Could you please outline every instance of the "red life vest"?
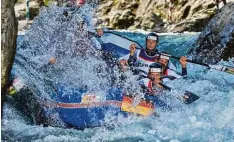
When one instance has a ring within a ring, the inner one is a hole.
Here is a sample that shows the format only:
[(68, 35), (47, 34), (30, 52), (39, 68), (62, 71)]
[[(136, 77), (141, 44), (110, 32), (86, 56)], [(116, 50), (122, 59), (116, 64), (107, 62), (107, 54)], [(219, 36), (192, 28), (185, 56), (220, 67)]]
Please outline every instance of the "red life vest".
[(172, 76), (176, 78), (180, 78), (182, 76), (178, 74), (173, 70), (166, 68), (164, 72), (163, 71), (163, 76)]
[(153, 88), (152, 89), (153, 84), (151, 80), (149, 80), (148, 85), (148, 92), (150, 93), (154, 93)]
[(163, 76), (168, 76), (168, 70), (167, 67), (163, 73)]

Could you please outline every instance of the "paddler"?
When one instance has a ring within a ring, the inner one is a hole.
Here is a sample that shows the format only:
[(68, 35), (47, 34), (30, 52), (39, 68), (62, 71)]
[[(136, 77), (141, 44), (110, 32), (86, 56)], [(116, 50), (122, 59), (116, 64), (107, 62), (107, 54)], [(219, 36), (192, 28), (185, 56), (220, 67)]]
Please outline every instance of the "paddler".
[(187, 58), (184, 56), (183, 55), (180, 59), (181, 66), (182, 68), (182, 72), (180, 76), (178, 73), (174, 70), (176, 69), (171, 68), (169, 65), (170, 54), (169, 56), (167, 53), (164, 53), (160, 54), (160, 57), (158, 62), (161, 64), (162, 64), (163, 68), (163, 78), (167, 78), (171, 80), (178, 78), (181, 78), (179, 77), (187, 75)]
[[(92, 42), (95, 48), (96, 49), (101, 50), (102, 48), (101, 49), (101, 44), (99, 40), (97, 39), (103, 35), (104, 31), (103, 32), (103, 27), (99, 26), (96, 28), (96, 32), (94, 37), (93, 35), (90, 39)], [(90, 32), (91, 34), (93, 33), (91, 32)]]
[[(148, 72), (148, 68), (147, 66), (151, 65), (153, 63), (158, 62), (160, 58), (160, 54), (159, 54), (157, 49), (157, 45), (159, 41), (159, 36), (155, 33), (154, 32), (146, 35), (146, 50), (137, 50), (136, 48), (136, 44), (134, 43), (130, 45), (129, 50), (130, 48), (130, 53), (127, 55), (119, 59), (119, 64), (122, 70), (129, 66), (136, 67), (139, 71), (144, 72), (147, 74)], [(169, 61), (167, 66), (171, 69), (176, 70), (175, 66)], [(182, 57), (181, 56), (181, 60), (183, 60), (186, 58)]]
[(77, 7), (81, 7), (85, 4), (85, 0), (77, 0)]
[(157, 63), (154, 63), (150, 65), (147, 78), (142, 78), (144, 79), (139, 80), (139, 84), (143, 87), (141, 88), (147, 89), (147, 93), (157, 95), (162, 92), (163, 88), (163, 87), (159, 84), (163, 82), (161, 78), (162, 78), (162, 70), (163, 72), (162, 68), (163, 68), (161, 64)]
[[(146, 48), (148, 51), (141, 50), (137, 50), (136, 48), (136, 44), (134, 43), (130, 45), (129, 50), (130, 48), (130, 52), (129, 54), (125, 56), (120, 58), (119, 60), (119, 64), (121, 68), (125, 68), (127, 66), (137, 66), (140, 64), (145, 64), (149, 65), (159, 60), (159, 55), (160, 54), (154, 53), (159, 51), (157, 49), (157, 44), (159, 41), (159, 36), (155, 33), (150, 33), (146, 35), (146, 40), (145, 38), (146, 44)], [(140, 67), (140, 69), (147, 72), (148, 69), (144, 67)], [(156, 51), (154, 52), (150, 52), (151, 51)]]
[[(166, 91), (168, 86), (165, 86), (164, 81), (165, 81), (162, 75), (163, 75), (163, 66), (159, 63), (154, 63), (150, 65), (147, 78), (146, 78), (139, 80), (139, 84), (140, 84), (144, 92), (148, 94), (149, 95), (161, 95), (164, 91), (165, 89)], [(187, 94), (186, 94), (185, 94), (182, 96), (184, 101), (190, 98), (189, 97)], [(145, 91), (146, 89), (146, 92)]]

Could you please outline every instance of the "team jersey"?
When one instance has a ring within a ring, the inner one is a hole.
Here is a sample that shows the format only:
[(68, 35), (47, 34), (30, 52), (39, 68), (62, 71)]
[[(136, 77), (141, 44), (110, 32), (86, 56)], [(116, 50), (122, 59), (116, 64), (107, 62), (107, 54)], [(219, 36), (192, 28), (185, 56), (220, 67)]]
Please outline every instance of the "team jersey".
[(125, 56), (122, 57), (118, 60), (126, 59), (124, 60), (128, 60), (129, 65), (134, 67), (143, 72), (148, 72), (149, 68), (150, 65), (159, 59), (159, 54), (157, 54), (150, 56), (145, 52), (147, 51), (141, 50), (136, 50), (136, 51), (134, 55), (135, 56), (130, 56), (130, 53)]
[(174, 79), (179, 78), (181, 78), (181, 75), (177, 74), (178, 73), (173, 70), (169, 68), (166, 68), (163, 73), (163, 77), (168, 76), (174, 77)]
[(142, 88), (147, 89), (147, 93), (155, 95), (157, 95), (163, 92), (161, 91), (164, 89), (159, 88), (155, 85), (154, 85), (153, 81), (148, 78), (144, 78), (138, 81), (139, 85), (141, 85)]
[[(127, 60), (129, 65), (132, 66), (140, 72), (139, 75), (146, 77), (148, 75), (149, 71), (149, 67), (151, 64), (156, 62), (159, 58), (159, 54), (156, 54), (152, 56), (150, 56), (145, 52), (147, 51), (141, 50), (136, 50), (136, 51), (133, 57), (132, 55), (131, 57), (130, 53), (127, 55), (120, 58), (119, 60), (123, 59)], [(181, 78), (181, 75), (176, 72), (176, 68), (172, 62), (170, 61), (169, 60), (168, 66), (163, 73), (163, 77), (165, 82), (169, 80), (172, 80), (177, 78)], [(182, 76), (185, 75), (187, 75), (187, 70), (186, 68), (182, 68)]]
[(164, 71), (163, 73), (163, 77), (162, 78), (164, 81), (165, 82), (169, 80), (172, 80), (180, 78), (183, 76), (187, 75), (187, 68), (182, 68), (182, 72), (183, 73), (179, 74), (175, 71), (174, 70), (169, 68), (168, 66)]

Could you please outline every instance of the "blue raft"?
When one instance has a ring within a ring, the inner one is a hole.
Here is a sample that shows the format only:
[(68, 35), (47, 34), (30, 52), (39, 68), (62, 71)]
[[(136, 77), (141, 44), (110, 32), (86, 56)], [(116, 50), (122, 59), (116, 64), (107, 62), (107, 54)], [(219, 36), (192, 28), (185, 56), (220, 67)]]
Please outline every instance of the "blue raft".
[[(112, 88), (108, 91), (103, 96), (99, 96), (95, 94), (87, 92), (87, 90), (83, 89), (73, 89), (69, 95), (64, 95), (64, 89), (60, 86), (53, 95), (53, 99), (55, 102), (56, 110), (59, 114), (60, 118), (67, 124), (74, 127), (79, 128), (84, 128), (91, 127), (102, 126), (108, 123), (105, 118), (107, 114), (108, 115), (115, 116), (117, 119), (119, 115), (126, 117), (131, 114), (136, 114), (146, 116), (148, 116), (154, 113), (156, 108), (160, 107), (164, 109), (171, 109), (168, 105), (155, 96), (146, 95), (138, 104), (134, 104), (134, 97), (126, 95), (123, 89), (119, 88)], [(129, 53), (129, 47), (134, 41), (127, 38), (111, 32), (105, 32), (100, 39), (102, 43), (102, 50), (107, 52), (111, 52), (113, 57), (118, 58), (125, 55)], [(139, 47), (142, 47), (137, 43), (135, 44)], [(103, 98), (101, 97), (106, 96)]]
[[(42, 111), (43, 115), (47, 117), (53, 117), (50, 112), (55, 112), (59, 117), (67, 126), (71, 126), (79, 129), (83, 129), (89, 127), (93, 127), (102, 126), (109, 123), (105, 116), (112, 116), (117, 119), (120, 116), (126, 117), (133, 114), (135, 115), (150, 116), (155, 112), (156, 108), (160, 107), (167, 110), (171, 108), (168, 105), (155, 96), (146, 95), (136, 104), (133, 96), (126, 95), (124, 90), (120, 88), (110, 88), (106, 93), (99, 96), (98, 94), (92, 93), (85, 89), (75, 88), (69, 90), (69, 92), (66, 91), (66, 85), (60, 85), (55, 87), (51, 94), (51, 101), (39, 99), (39, 105), (43, 106)], [(113, 33), (111, 32), (106, 32), (100, 39), (102, 42), (102, 50), (108, 52), (115, 53), (113, 55), (116, 59), (129, 53), (128, 47), (134, 42), (129, 39)], [(22, 99), (21, 103), (25, 101), (25, 97), (29, 97), (27, 96), (16, 96)], [(27, 100), (33, 100), (32, 104), (34, 103), (36, 98)], [(135, 44), (139, 47), (142, 47), (137, 43)]]
[[(164, 109), (169, 109), (170, 107), (162, 101), (156, 96), (145, 95), (145, 98), (142, 98), (139, 103), (134, 105), (134, 96), (129, 96), (124, 93), (123, 89), (117, 88), (111, 88), (107, 93), (102, 96), (98, 96), (97, 94), (89, 93), (88, 94), (87, 90), (77, 89), (72, 90), (73, 93), (69, 95), (64, 95), (63, 88), (59, 86), (59, 89), (52, 95), (54, 100), (53, 104), (54, 108), (53, 112), (54, 111), (58, 112), (60, 119), (64, 122), (70, 126), (81, 129), (89, 127), (94, 127), (106, 125), (111, 122), (106, 121), (106, 116), (112, 116), (117, 119), (119, 116), (126, 117), (132, 114), (136, 114), (144, 116), (150, 116), (155, 112), (155, 108), (160, 107)], [(101, 97), (106, 96), (103, 98)]]

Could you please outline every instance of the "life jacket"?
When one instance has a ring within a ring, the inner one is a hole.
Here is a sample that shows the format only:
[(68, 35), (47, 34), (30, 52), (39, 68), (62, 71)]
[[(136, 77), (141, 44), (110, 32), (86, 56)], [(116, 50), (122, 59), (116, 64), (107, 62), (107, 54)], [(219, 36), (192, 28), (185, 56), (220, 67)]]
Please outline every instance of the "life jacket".
[(148, 78), (144, 78), (138, 81), (139, 83), (142, 87), (142, 88), (147, 89), (147, 93), (149, 94), (156, 95), (158, 92), (159, 94), (161, 90), (159, 88), (157, 92), (157, 90), (155, 90), (153, 83), (153, 81)]
[(166, 68), (163, 73), (163, 76), (174, 76), (176, 78), (181, 78), (181, 75), (177, 74), (174, 70), (167, 68)]
[[(143, 64), (141, 65), (145, 64), (143, 65), (147, 64), (149, 65), (153, 63), (157, 60), (159, 59), (159, 54), (153, 54), (151, 55), (147, 54), (147, 52), (143, 50), (136, 50), (135, 54), (133, 55), (135, 56), (137, 60), (136, 59), (136, 63), (133, 63), (136, 65), (140, 65)], [(122, 57), (121, 56), (119, 60), (123, 59), (128, 60), (130, 57), (130, 53)]]
[(181, 78), (181, 75), (178, 74), (173, 70), (167, 67), (165, 68), (167, 69), (164, 69), (162, 80), (165, 82), (179, 78)]
[(148, 55), (150, 54), (148, 53), (147, 55), (147, 52), (143, 50), (140, 50), (139, 54), (138, 55), (139, 60), (141, 60), (145, 62), (151, 62), (152, 63), (158, 60), (159, 58), (159, 54)]
[(147, 78), (144, 78), (138, 81), (141, 86), (146, 89), (147, 89), (147, 93), (150, 92), (148, 93), (153, 93), (153, 87), (152, 89), (153, 84), (151, 80)]
[(147, 54), (147, 52), (143, 50), (140, 50), (136, 52), (136, 56), (137, 60), (135, 66), (136, 66), (139, 71), (140, 69), (140, 71), (148, 73), (149, 67), (150, 65), (159, 59), (159, 54), (155, 54), (151, 55), (151, 56)]

